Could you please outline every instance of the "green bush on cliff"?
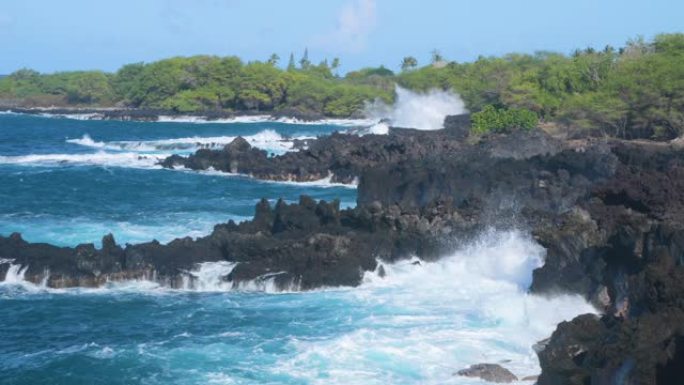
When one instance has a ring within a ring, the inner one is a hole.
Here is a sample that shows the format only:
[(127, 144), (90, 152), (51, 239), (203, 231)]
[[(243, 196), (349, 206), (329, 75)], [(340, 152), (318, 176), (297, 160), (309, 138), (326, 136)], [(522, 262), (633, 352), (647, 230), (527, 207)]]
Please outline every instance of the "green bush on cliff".
[(483, 134), (492, 132), (497, 133), (506, 133), (515, 130), (529, 130), (537, 126), (538, 122), (538, 116), (533, 112), (526, 109), (498, 109), (491, 105), (487, 105), (482, 110), (471, 115), (472, 126), (471, 131), (477, 134)]

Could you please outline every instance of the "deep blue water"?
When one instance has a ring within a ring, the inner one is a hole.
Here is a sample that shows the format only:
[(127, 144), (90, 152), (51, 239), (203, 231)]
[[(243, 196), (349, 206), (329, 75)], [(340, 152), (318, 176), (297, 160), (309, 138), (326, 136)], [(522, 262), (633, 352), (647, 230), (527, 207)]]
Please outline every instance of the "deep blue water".
[[(202, 290), (170, 290), (149, 282), (126, 282), (99, 289), (54, 290), (22, 282), (19, 266), (13, 266), (15, 273), (0, 285), (0, 384), (475, 384), (479, 381), (452, 375), (456, 371), (473, 363), (511, 360), (504, 364), (520, 376), (536, 374), (539, 366), (531, 344), (549, 335), (558, 321), (592, 310), (581, 299), (566, 297), (549, 300), (526, 295), (532, 269), (540, 264), (544, 251), (522, 233), (491, 233), (436, 263), (413, 265), (409, 261), (386, 267), (386, 279), (368, 273), (361, 287), (301, 293), (272, 293), (268, 287), (252, 287), (250, 291), (232, 292), (215, 277), (232, 269), (230, 264), (209, 264), (198, 267)], [(87, 121), (0, 114), (0, 235), (20, 230), (27, 240), (72, 245), (82, 242), (98, 242), (105, 233), (112, 232), (120, 243), (208, 234), (215, 223), (250, 217), (259, 198), (296, 200), (301, 193), (320, 199), (339, 199), (347, 206), (355, 204), (354, 188), (260, 182), (242, 177), (160, 169), (155, 161), (171, 153), (187, 154), (200, 146), (220, 147), (239, 134), (275, 154), (288, 150), (288, 138), (324, 135), (344, 127), (328, 125), (304, 125), (267, 122), (206, 124)]]
[(155, 239), (164, 242), (186, 235), (199, 236), (208, 234), (216, 223), (248, 219), (253, 215), (254, 206), (261, 197), (296, 201), (301, 194), (307, 194), (317, 199), (340, 199), (344, 207), (355, 203), (355, 191), (352, 187), (309, 186), (262, 182), (243, 177), (211, 175), (161, 169), (155, 165), (158, 159), (173, 153), (185, 154), (195, 150), (199, 140), (222, 146), (239, 135), (256, 140), (256, 145), (281, 153), (291, 137), (310, 137), (329, 133), (342, 128), (328, 125), (300, 125), (268, 122), (224, 124), (159, 123), (100, 121), (84, 121), (60, 118), (45, 118), (10, 114), (0, 116), (0, 234), (6, 235), (15, 231), (21, 232), (25, 239), (71, 246), (84, 242), (99, 242), (102, 236), (110, 232), (121, 242), (137, 242)]

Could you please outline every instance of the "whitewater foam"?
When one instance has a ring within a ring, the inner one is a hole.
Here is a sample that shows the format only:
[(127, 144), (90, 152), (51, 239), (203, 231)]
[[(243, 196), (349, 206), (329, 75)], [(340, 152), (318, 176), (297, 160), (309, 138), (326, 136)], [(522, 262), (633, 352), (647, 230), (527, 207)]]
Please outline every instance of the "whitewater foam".
[(379, 99), (367, 105), (365, 109), (365, 115), (381, 123), (374, 125), (376, 133), (383, 133), (386, 125), (381, 125), (383, 119), (388, 119), (393, 127), (410, 128), (422, 130), (435, 130), (442, 129), (445, 117), (449, 115), (456, 115), (466, 113), (465, 104), (458, 94), (448, 91), (433, 89), (423, 93), (412, 91), (396, 86), (396, 102), (390, 106)]
[(228, 291), (232, 289), (232, 283), (225, 278), (232, 272), (237, 263), (233, 262), (219, 261), (217, 262), (206, 262), (198, 264), (194, 270), (186, 271), (183, 276), (183, 282), (182, 289), (190, 291), (213, 292)]
[[(140, 141), (113, 141), (105, 142), (93, 140), (87, 133), (80, 138), (66, 140), (70, 143), (92, 148), (114, 151), (159, 152), (193, 152), (199, 149), (221, 149), (226, 145), (234, 141), (238, 136), (188, 137), (154, 140)], [(267, 129), (253, 135), (248, 135), (242, 136), (251, 146), (268, 151), (274, 154), (282, 154), (294, 149), (294, 140), (302, 140), (313, 139), (313, 136), (300, 136), (292, 138), (287, 138), (282, 136), (274, 130)]]
[(374, 124), (368, 128), (366, 133), (368, 134), (381, 135), (385, 135), (389, 133), (390, 125), (384, 120)]
[(291, 282), (284, 286), (278, 285), (277, 280), (280, 275), (287, 274), (284, 270), (280, 272), (269, 273), (251, 280), (235, 282), (232, 287), (237, 291), (250, 292), (258, 292), (271, 294), (286, 293), (292, 293), (300, 291), (300, 286), (299, 282)]
[(558, 323), (584, 313), (594, 313), (595, 309), (579, 296), (538, 297), (527, 293), (533, 268), (542, 264), (544, 250), (521, 232), (489, 232), (475, 242), (436, 262), (406, 261), (383, 266), (386, 276), (382, 279), (377, 272), (365, 274), (363, 286), (349, 292), (356, 300), (356, 306), (372, 309), (356, 330), (330, 340), (316, 341), (292, 340), (292, 346), (298, 352), (294, 357), (278, 361), (278, 371), (284, 373), (295, 373), (297, 378), (312, 384), (342, 384), (355, 383), (374, 384), (397, 383), (446, 384), (478, 383), (478, 380), (453, 377), (453, 373), (472, 364), (483, 362), (502, 363), (520, 377), (539, 374), (539, 363), (531, 345), (549, 336)]
[(72, 113), (68, 114), (54, 113), (43, 112), (36, 115), (47, 118), (62, 118), (76, 120), (100, 120), (104, 118), (104, 115), (100, 113)]
[(262, 123), (274, 120), (268, 115), (253, 115), (237, 116), (229, 118), (217, 119), (207, 119), (206, 117), (189, 115), (160, 115), (157, 120), (157, 122), (173, 123)]
[(95, 153), (79, 154), (37, 154), (14, 156), (0, 156), (0, 164), (30, 165), (41, 166), (70, 165), (86, 165), (109, 166), (136, 168), (162, 168), (158, 164), (165, 157), (158, 155), (127, 152), (128, 153), (111, 153), (100, 151)]
[(0, 284), (7, 285), (19, 286), (31, 292), (71, 293), (77, 294), (82, 293), (92, 294), (97, 293), (136, 292), (164, 293), (183, 292), (254, 292), (274, 294), (299, 291), (299, 283), (293, 283), (285, 287), (278, 285), (276, 281), (278, 276), (287, 272), (268, 273), (252, 280), (238, 281), (232, 281), (227, 278), (238, 263), (226, 261), (214, 261), (196, 264), (192, 270), (181, 271), (181, 287), (172, 288), (168, 281), (159, 279), (157, 272), (153, 271), (138, 279), (115, 281), (109, 281), (101, 287), (91, 288), (56, 289), (47, 287), (51, 271), (45, 269), (40, 283), (35, 284), (25, 279), (25, 275), (29, 267), (11, 263), (6, 273), (5, 278)]
[(25, 282), (25, 275), (28, 269), (28, 265), (23, 267), (21, 264), (11, 264), (11, 262), (5, 275), (4, 283), (9, 284), (21, 284)]
[(318, 180), (308, 181), (293, 181), (289, 180), (285, 181), (259, 180), (258, 181), (265, 183), (271, 183), (291, 185), (306, 187), (317, 187), (328, 188), (339, 187), (353, 189), (358, 189), (358, 178), (355, 178), (352, 182), (347, 184), (343, 183), (333, 182), (332, 181), (334, 174), (330, 173), (327, 176)]

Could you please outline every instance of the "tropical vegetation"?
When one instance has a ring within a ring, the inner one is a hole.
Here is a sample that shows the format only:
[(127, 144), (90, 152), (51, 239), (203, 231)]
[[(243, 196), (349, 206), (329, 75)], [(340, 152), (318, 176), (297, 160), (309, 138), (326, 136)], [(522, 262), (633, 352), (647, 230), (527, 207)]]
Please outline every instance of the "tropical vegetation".
[(485, 113), (473, 116), (477, 124), (493, 125), (494, 129), (510, 119), (525, 127), (537, 119), (550, 129), (585, 130), (611, 136), (672, 138), (683, 134), (684, 128), (684, 34), (660, 34), (650, 41), (640, 38), (628, 41), (624, 47), (617, 49), (607, 46), (602, 49), (586, 48), (567, 55), (549, 52), (530, 54), (511, 54), (500, 57), (482, 57), (466, 63), (449, 62), (436, 50), (432, 52), (432, 62), (420, 67), (416, 57), (407, 56), (399, 63), (401, 70), (398, 74), (384, 67), (359, 69), (343, 76), (339, 74), (340, 59), (313, 64), (306, 53), (298, 60), (291, 54), (286, 66), (279, 67), (280, 58), (274, 54), (266, 60), (246, 63), (236, 57), (201, 56), (172, 58), (150, 63), (127, 64), (114, 73), (84, 71), (44, 74), (28, 69), (22, 69), (0, 79), (0, 104), (16, 104), (24, 106), (111, 106), (162, 109), (185, 113), (215, 110), (230, 111), (293, 111), (339, 117), (358, 115), (366, 102), (379, 98), (387, 102), (393, 100), (395, 84), (416, 91), (426, 91), (433, 88), (449, 89), (460, 94), (470, 111)]

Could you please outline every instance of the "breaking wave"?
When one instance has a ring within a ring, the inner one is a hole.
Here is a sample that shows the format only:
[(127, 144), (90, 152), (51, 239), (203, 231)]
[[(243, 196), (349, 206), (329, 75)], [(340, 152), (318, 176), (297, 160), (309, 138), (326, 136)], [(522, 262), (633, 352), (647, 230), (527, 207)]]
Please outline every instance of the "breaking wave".
[(445, 117), (449, 115), (455, 115), (462, 114), (467, 112), (464, 101), (454, 92), (434, 89), (424, 93), (415, 92), (396, 86), (396, 102), (391, 106), (379, 100), (367, 105), (365, 111), (366, 116), (375, 119), (378, 123), (371, 128), (371, 133), (385, 133), (387, 124), (383, 124), (383, 119), (388, 120), (392, 127), (413, 128), (421, 130), (435, 130), (442, 129)]
[(229, 280), (228, 276), (238, 263), (225, 261), (197, 263), (193, 269), (180, 272), (180, 286), (174, 288), (166, 281), (158, 280), (156, 272), (140, 280), (114, 281), (108, 282), (105, 286), (97, 288), (81, 288), (59, 289), (49, 288), (47, 284), (51, 272), (45, 271), (40, 283), (36, 284), (25, 279), (29, 265), (15, 264), (13, 259), (1, 259), (0, 264), (9, 264), (4, 280), (0, 282), (0, 286), (18, 286), (29, 292), (71, 293), (75, 294), (82, 293), (110, 293), (114, 294), (121, 291), (136, 292), (209, 292), (257, 292), (275, 294), (285, 292), (293, 292), (300, 289), (297, 285), (283, 287), (276, 284), (276, 278), (280, 273), (269, 273), (251, 280), (235, 282)]
[(162, 168), (158, 164), (165, 157), (159, 155), (128, 152), (112, 153), (101, 151), (96, 153), (68, 154), (36, 154), (13, 156), (0, 156), (0, 164), (26, 165), (35, 166), (76, 165), (84, 165), (107, 166), (137, 168)]
[[(220, 149), (237, 138), (237, 136), (191, 137), (138, 141), (110, 141), (106, 142), (93, 140), (87, 133), (80, 138), (76, 139), (68, 139), (66, 142), (92, 148), (114, 151), (157, 152), (191, 152), (200, 149)], [(294, 149), (294, 140), (300, 140), (313, 139), (313, 136), (301, 136), (294, 138), (286, 138), (273, 130), (264, 130), (253, 135), (247, 135), (243, 136), (252, 146), (275, 153), (280, 154)]]
[[(296, 341), (297, 356), (278, 362), (283, 373), (292, 371), (315, 384), (384, 383), (461, 384), (470, 380), (452, 376), (455, 371), (480, 362), (505, 362), (504, 366), (520, 377), (539, 374), (539, 364), (532, 345), (550, 335), (558, 323), (584, 313), (594, 313), (595, 309), (579, 296), (566, 295), (548, 298), (527, 294), (533, 269), (542, 263), (545, 251), (522, 232), (490, 232), (482, 235), (479, 239), (436, 262), (427, 263), (415, 260), (383, 265), (384, 279), (376, 272), (366, 274), (363, 286), (349, 292), (359, 307), (374, 309), (355, 331), (324, 341)], [(338, 369), (334, 378), (316, 380), (317, 366), (323, 364)]]

